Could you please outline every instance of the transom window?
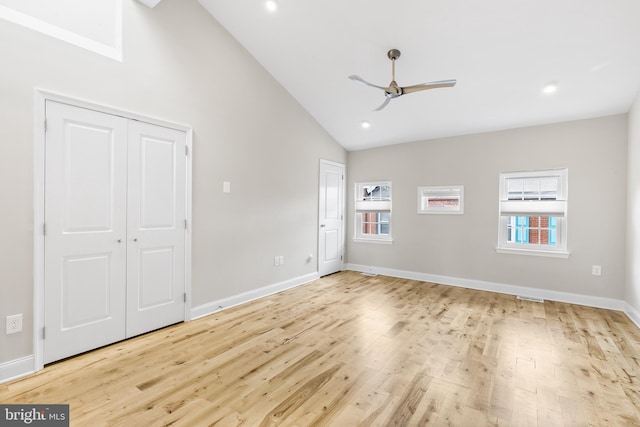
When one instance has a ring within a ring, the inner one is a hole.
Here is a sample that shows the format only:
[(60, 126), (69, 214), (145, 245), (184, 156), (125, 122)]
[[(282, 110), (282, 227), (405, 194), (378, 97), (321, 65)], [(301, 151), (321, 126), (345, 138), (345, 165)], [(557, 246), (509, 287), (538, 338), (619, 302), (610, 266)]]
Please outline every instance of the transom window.
[(418, 187), (418, 214), (464, 214), (463, 206), (464, 186), (460, 185), (454, 186), (440, 186)]
[(387, 181), (377, 182), (356, 183), (355, 188), (355, 240), (361, 240), (384, 242), (391, 242), (391, 200), (392, 202), (391, 182)]
[(504, 252), (529, 253), (539, 255), (562, 256), (568, 256), (567, 245), (567, 169), (502, 173), (500, 179), (499, 233), (498, 252)]

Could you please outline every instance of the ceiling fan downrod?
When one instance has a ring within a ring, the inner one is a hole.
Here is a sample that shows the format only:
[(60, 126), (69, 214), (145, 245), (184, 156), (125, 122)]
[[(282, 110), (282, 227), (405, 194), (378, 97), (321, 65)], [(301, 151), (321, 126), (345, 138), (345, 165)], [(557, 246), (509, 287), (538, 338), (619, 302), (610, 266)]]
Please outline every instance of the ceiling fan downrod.
[(392, 61), (392, 81), (395, 81), (395, 60), (396, 60), (400, 57), (401, 53), (398, 49), (390, 49), (387, 54), (388, 58)]

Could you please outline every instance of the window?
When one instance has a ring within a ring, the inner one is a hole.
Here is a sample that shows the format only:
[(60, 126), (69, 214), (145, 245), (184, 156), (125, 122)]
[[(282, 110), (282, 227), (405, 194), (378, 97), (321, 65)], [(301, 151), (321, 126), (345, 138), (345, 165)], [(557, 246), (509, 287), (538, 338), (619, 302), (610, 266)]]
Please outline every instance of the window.
[(355, 188), (355, 239), (388, 243), (392, 241), (391, 236), (391, 182), (370, 182), (366, 183), (356, 183)]
[(418, 187), (418, 213), (423, 214), (464, 214), (463, 208), (464, 186), (442, 186)]
[(552, 170), (504, 173), (500, 174), (499, 232), (498, 252), (525, 253), (540, 255), (568, 257), (567, 248), (567, 198), (568, 186), (567, 169)]

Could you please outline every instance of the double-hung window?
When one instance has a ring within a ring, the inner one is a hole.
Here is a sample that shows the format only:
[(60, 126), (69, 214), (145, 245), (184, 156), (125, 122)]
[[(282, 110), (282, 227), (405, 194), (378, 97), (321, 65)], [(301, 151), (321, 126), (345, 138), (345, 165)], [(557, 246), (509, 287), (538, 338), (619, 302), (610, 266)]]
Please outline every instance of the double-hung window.
[(567, 168), (541, 171), (513, 172), (500, 174), (499, 231), (497, 252), (527, 253), (535, 255), (541, 255), (567, 257), (569, 254), (567, 248), (567, 209), (568, 177)]
[(356, 183), (355, 188), (355, 240), (360, 240), (381, 242), (388, 243), (392, 242), (391, 231), (391, 208), (392, 204), (391, 187), (391, 182), (386, 181), (382, 182), (374, 182)]

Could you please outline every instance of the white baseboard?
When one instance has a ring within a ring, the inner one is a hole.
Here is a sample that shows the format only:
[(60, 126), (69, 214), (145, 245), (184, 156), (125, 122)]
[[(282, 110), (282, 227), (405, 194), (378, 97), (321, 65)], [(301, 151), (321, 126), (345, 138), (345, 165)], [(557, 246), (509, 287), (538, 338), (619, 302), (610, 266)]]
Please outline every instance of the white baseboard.
[(17, 379), (35, 372), (34, 367), (35, 360), (33, 355), (32, 355), (0, 364), (0, 383), (8, 382)]
[(270, 295), (295, 287), (308, 283), (319, 278), (318, 272), (298, 277), (285, 281), (235, 295), (192, 308), (191, 313), (191, 320), (202, 317), (245, 303)]
[(624, 311), (627, 316), (640, 328), (640, 311), (639, 311), (629, 304), (627, 303)]
[(628, 314), (627, 310), (629, 306), (625, 301), (608, 298), (554, 291), (549, 290), (504, 284), (468, 279), (392, 269), (353, 264), (347, 264), (346, 269), (366, 273), (378, 274), (401, 278), (410, 279), (446, 285), (500, 293), (504, 294), (515, 295), (538, 298), (548, 300), (615, 310), (624, 312)]

